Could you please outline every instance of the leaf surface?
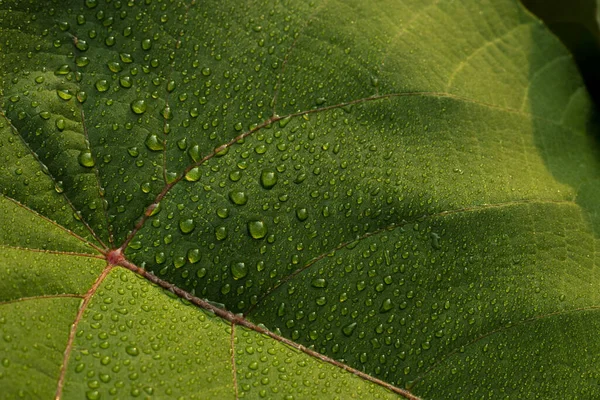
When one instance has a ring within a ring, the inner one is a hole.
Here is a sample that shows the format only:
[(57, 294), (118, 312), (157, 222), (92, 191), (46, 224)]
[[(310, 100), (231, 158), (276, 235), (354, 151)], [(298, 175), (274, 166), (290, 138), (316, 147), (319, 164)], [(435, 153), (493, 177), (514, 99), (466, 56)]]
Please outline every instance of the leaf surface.
[(0, 76), (2, 101), (0, 127), (0, 246), (0, 379), (4, 398), (239, 398), (535, 398), (598, 397), (598, 327), (600, 152), (594, 109), (569, 52), (515, 0), (444, 2), (439, 1), (247, 2), (148, 1), (144, 3), (88, 0), (80, 2), (0, 1)]

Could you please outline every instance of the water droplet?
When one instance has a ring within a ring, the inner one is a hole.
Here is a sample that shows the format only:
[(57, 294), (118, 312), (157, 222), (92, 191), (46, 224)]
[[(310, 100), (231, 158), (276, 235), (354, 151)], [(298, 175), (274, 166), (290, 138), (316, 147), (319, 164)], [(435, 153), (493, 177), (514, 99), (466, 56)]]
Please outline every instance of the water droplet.
[(129, 63), (133, 62), (133, 58), (132, 58), (131, 54), (127, 53), (120, 53), (119, 56), (122, 62), (127, 63)]
[(218, 209), (217, 210), (217, 214), (220, 218), (224, 219), (228, 217), (229, 215), (229, 209), (227, 208), (220, 208)]
[(130, 105), (131, 106), (131, 110), (136, 114), (142, 114), (146, 111), (147, 107), (145, 100), (139, 99), (132, 101)]
[(100, 92), (104, 92), (108, 90), (109, 89), (109, 85), (107, 81), (108, 80), (101, 79), (103, 80), (98, 80), (95, 84), (96, 89)]
[(145, 39), (141, 41), (141, 46), (143, 50), (149, 50), (152, 46), (152, 41), (149, 39)]
[(132, 346), (130, 345), (126, 347), (126, 353), (132, 356), (136, 356), (139, 354), (139, 350), (136, 346)]
[(185, 178), (188, 181), (193, 182), (198, 181), (201, 177), (201, 172), (199, 167), (195, 167), (186, 173)]
[(220, 226), (215, 229), (215, 236), (218, 241), (226, 239), (228, 234), (227, 229), (225, 226)]
[(264, 238), (267, 234), (268, 230), (266, 225), (263, 221), (257, 220), (253, 220), (255, 221), (249, 221), (247, 225), (248, 226), (248, 230), (251, 236), (255, 239), (260, 239)]
[(189, 251), (188, 249), (187, 255), (188, 261), (193, 264), (198, 262), (201, 258), (201, 254), (199, 249), (190, 249)]
[(241, 191), (233, 191), (229, 193), (229, 197), (232, 202), (237, 205), (244, 205), (248, 202), (248, 197), (246, 193)]
[(119, 78), (119, 82), (120, 84), (123, 88), (130, 88), (132, 85), (132, 80), (130, 76), (123, 76)]
[(107, 64), (107, 66), (110, 71), (116, 73), (122, 71), (123, 68), (122, 67), (120, 63), (115, 61), (112, 61)]
[(66, 123), (64, 119), (60, 118), (56, 120), (55, 124), (58, 130), (63, 131), (65, 129), (66, 125)]
[(301, 221), (305, 221), (308, 217), (308, 212), (306, 208), (296, 209), (296, 214), (297, 218)]
[(233, 265), (231, 269), (231, 270), (233, 278), (236, 280), (244, 278), (247, 274), (248, 272), (248, 268), (245, 263), (241, 262), (239, 262), (234, 264)]
[(381, 313), (384, 313), (390, 311), (393, 307), (393, 305), (391, 299), (387, 298), (389, 299), (385, 299), (382, 304), (380, 310)]
[(206, 67), (201, 70), (203, 71), (201, 71), (204, 76), (209, 76), (211, 73), (211, 69), (207, 67)]
[(191, 159), (195, 162), (197, 162), (201, 160), (200, 148), (199, 145), (195, 144), (189, 148), (188, 153)]
[(345, 336), (351, 336), (352, 334), (355, 330), (357, 326), (357, 322), (353, 322), (347, 325), (342, 328), (342, 332), (343, 332)]
[(65, 89), (57, 89), (57, 94), (61, 99), (66, 100), (70, 100), (73, 96), (73, 95), (69, 90)]
[(85, 150), (80, 153), (78, 159), (79, 163), (84, 167), (90, 168), (94, 166), (94, 160), (89, 150)]
[(263, 170), (261, 174), (260, 181), (261, 185), (266, 189), (270, 189), (274, 187), (277, 183), (278, 179), (276, 171), (269, 169), (265, 170)]
[(149, 134), (146, 139), (145, 144), (147, 148), (153, 151), (162, 151), (164, 148), (164, 144), (163, 140), (159, 138), (156, 134)]
[(180, 221), (179, 226), (179, 227), (182, 233), (187, 234), (191, 233), (195, 228), (196, 225), (193, 219), (187, 219)]
[(316, 288), (325, 288), (327, 285), (327, 281), (323, 278), (314, 278), (311, 283), (312, 286)]

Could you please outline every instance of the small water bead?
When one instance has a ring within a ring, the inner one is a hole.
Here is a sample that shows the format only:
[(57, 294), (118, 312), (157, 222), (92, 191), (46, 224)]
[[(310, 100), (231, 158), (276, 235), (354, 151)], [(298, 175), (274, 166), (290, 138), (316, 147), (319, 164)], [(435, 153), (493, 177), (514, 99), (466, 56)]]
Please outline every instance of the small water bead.
[(235, 280), (238, 280), (244, 278), (248, 273), (248, 268), (245, 263), (241, 262), (239, 262), (232, 265), (231, 269), (232, 275)]
[(247, 225), (248, 227), (248, 231), (252, 238), (257, 239), (261, 239), (265, 237), (267, 235), (268, 231), (266, 224), (262, 221), (258, 220), (253, 220), (255, 221), (249, 221)]
[(143, 50), (147, 50), (151, 49), (152, 45), (152, 41), (149, 39), (145, 39), (141, 41), (141, 46)]
[(78, 160), (80, 164), (84, 167), (90, 168), (94, 166), (94, 160), (90, 151), (86, 150), (87, 151), (82, 151), (79, 155)]
[(146, 111), (147, 107), (146, 101), (141, 99), (137, 99), (137, 100), (132, 101), (130, 105), (131, 106), (131, 110), (136, 114), (142, 114)]
[(227, 208), (218, 208), (216, 212), (218, 217), (224, 219), (228, 217), (229, 215), (229, 209)]
[(245, 205), (248, 201), (248, 197), (246, 193), (241, 191), (233, 191), (229, 193), (229, 197), (232, 202), (237, 205)]
[(269, 169), (265, 170), (263, 170), (261, 174), (260, 181), (261, 185), (266, 189), (270, 189), (272, 188), (277, 184), (278, 178), (276, 171)]
[(192, 219), (186, 219), (179, 222), (179, 227), (182, 233), (184, 234), (188, 234), (190, 233), (194, 230), (196, 225), (194, 220)]
[(211, 74), (211, 69), (208, 67), (204, 67), (201, 71), (202, 75), (206, 76), (210, 76)]

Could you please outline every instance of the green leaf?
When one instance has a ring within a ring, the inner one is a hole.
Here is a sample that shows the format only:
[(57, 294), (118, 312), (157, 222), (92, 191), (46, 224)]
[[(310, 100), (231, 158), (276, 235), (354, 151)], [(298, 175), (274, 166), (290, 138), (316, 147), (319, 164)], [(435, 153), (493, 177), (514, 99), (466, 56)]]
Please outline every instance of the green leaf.
[(600, 145), (595, 109), (567, 49), (516, 0), (443, 2), (434, 0), (314, 2), (160, 1), (0, 1), (0, 247), (0, 385), (2, 398), (395, 398), (598, 398), (598, 339), (600, 296)]
[(563, 42), (572, 53), (591, 94), (597, 105), (600, 100), (600, 76), (596, 67), (600, 61), (600, 10), (598, 0), (578, 0), (574, 1), (556, 0), (543, 1), (535, 0), (522, 0), (523, 4), (532, 12), (544, 21), (548, 26)]

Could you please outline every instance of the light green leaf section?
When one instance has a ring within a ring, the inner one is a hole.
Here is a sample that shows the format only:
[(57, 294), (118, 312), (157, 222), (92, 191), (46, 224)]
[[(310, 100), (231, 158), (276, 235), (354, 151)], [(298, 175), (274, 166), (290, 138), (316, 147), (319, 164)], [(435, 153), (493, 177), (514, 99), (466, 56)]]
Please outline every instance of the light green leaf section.
[(0, 384), (2, 388), (0, 398), (8, 400), (18, 398), (52, 398), (55, 392), (64, 351), (68, 338), (70, 326), (75, 318), (81, 300), (77, 298), (42, 298), (25, 300), (9, 303), (0, 303)]
[[(214, 1), (0, 1), (0, 345), (0, 385), (3, 397), (118, 398), (384, 398), (396, 396), (386, 388), (339, 368), (354, 369), (426, 399), (598, 398), (597, 340), (600, 274), (600, 145), (596, 113), (570, 55), (554, 36), (515, 0), (481, 1)], [(180, 299), (148, 281), (209, 301), (226, 309), (221, 318)], [(300, 350), (304, 346), (321, 354), (320, 359)], [(142, 267), (147, 280), (131, 272)], [(283, 335), (294, 347), (275, 339)], [(261, 325), (276, 335), (263, 335)]]
[(235, 345), (236, 369), (240, 398), (287, 398), (310, 399), (334, 398), (339, 399), (398, 399), (397, 395), (385, 390), (371, 382), (366, 381), (345, 371), (340, 371), (338, 367), (314, 358), (307, 358), (305, 354), (254, 331), (243, 328), (236, 328)]

